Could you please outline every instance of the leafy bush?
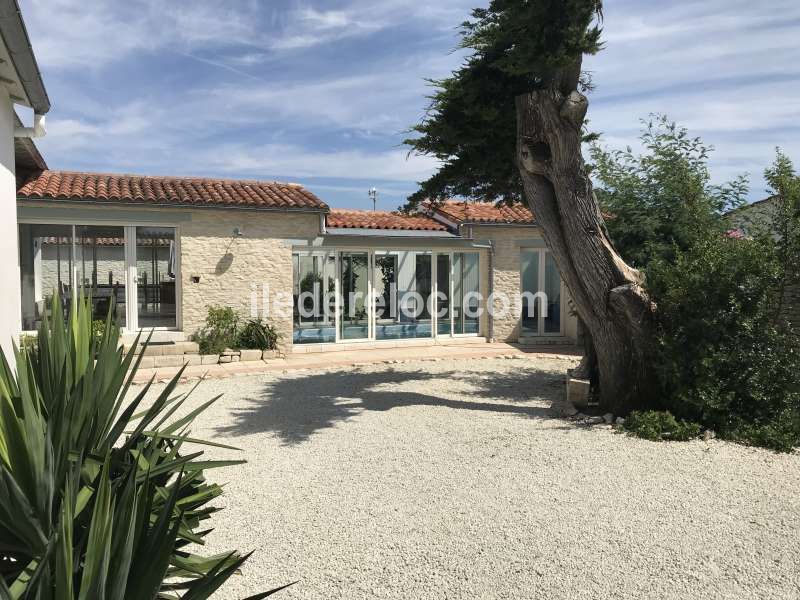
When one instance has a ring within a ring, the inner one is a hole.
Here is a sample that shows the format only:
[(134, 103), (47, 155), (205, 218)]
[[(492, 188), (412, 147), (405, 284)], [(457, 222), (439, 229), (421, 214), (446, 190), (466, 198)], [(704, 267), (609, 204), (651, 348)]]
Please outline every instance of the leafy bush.
[(599, 183), (595, 192), (604, 212), (610, 215), (607, 225), (616, 248), (627, 261), (638, 268), (646, 268), (655, 260), (673, 260), (675, 250), (687, 250), (697, 238), (711, 231), (722, 233), (725, 229), (725, 211), (744, 205), (747, 193), (747, 181), (744, 176), (719, 185), (712, 184), (707, 162), (713, 149), (663, 115), (654, 115), (650, 120), (644, 121), (640, 141), (645, 153), (636, 156), (630, 147), (624, 150), (607, 150), (597, 143), (591, 145), (592, 173)]
[(213, 305), (208, 308), (205, 326), (195, 334), (194, 339), (199, 345), (201, 354), (217, 354), (236, 345), (239, 320), (237, 312), (231, 307)]
[(245, 349), (271, 350), (275, 349), (279, 335), (272, 325), (263, 321), (262, 319), (251, 319), (244, 324), (240, 329), (237, 336), (237, 347)]
[(623, 255), (633, 260), (645, 271), (647, 288), (658, 307), (653, 351), (660, 393), (653, 406), (715, 430), (721, 437), (787, 451), (800, 445), (800, 340), (787, 321), (790, 282), (797, 282), (800, 259), (800, 182), (789, 159), (779, 152), (774, 165), (766, 173), (778, 209), (758, 227), (745, 231), (736, 230), (725, 210), (740, 204), (745, 191), (743, 178), (722, 186), (711, 186), (707, 163), (711, 148), (663, 118), (646, 126), (642, 138), (645, 154), (635, 157), (630, 150), (615, 152), (593, 149), (594, 173), (599, 182), (598, 197), (605, 211), (613, 214), (608, 226)]
[(76, 303), (66, 323), (55, 298), (51, 323), (45, 320), (38, 333), (38, 345), (16, 352), (18, 376), (13, 373), (5, 356), (0, 354), (0, 585), (1, 598), (106, 598), (110, 599), (207, 598), (248, 558), (235, 552), (203, 557), (189, 550), (190, 545), (202, 545), (209, 530), (200, 527), (217, 509), (207, 504), (223, 492), (219, 486), (205, 481), (205, 470), (244, 462), (200, 460), (203, 451), (185, 452), (183, 444), (225, 446), (188, 437), (190, 427), (195, 417), (218, 399), (209, 400), (180, 418), (176, 416), (189, 394), (174, 395), (180, 372), (147, 408), (137, 412), (150, 389), (148, 384), (130, 401), (126, 397), (141, 357), (118, 349), (118, 330), (108, 322), (101, 339), (93, 335), (91, 310), (85, 301)]
[(638, 437), (653, 441), (669, 440), (674, 441), (686, 441), (699, 437), (702, 428), (698, 423), (678, 420), (669, 412), (653, 411), (634, 411), (627, 417), (623, 426), (626, 431)]
[(782, 272), (776, 260), (775, 243), (771, 238), (745, 239), (718, 237), (697, 244), (690, 252), (678, 252), (675, 263), (654, 266), (650, 272), (651, 289), (660, 309), (656, 353), (664, 405), (680, 416), (701, 422), (724, 437), (784, 450), (800, 443), (800, 345), (796, 336), (777, 315)]
[(253, 349), (266, 350), (276, 348), (279, 335), (272, 325), (260, 319), (251, 319), (240, 326), (241, 320), (238, 314), (233, 308), (218, 306), (209, 306), (205, 326), (192, 337), (199, 345), (201, 354), (219, 354), (227, 348), (240, 349)]

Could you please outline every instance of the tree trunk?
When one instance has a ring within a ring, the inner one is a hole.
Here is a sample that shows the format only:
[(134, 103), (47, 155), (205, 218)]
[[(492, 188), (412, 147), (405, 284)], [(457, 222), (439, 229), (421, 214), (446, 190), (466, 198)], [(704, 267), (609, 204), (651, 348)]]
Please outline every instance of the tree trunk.
[(589, 101), (577, 89), (580, 65), (576, 68), (562, 76), (562, 80), (545, 89), (520, 96), (516, 99), (518, 131), (518, 162), (523, 182), (526, 201), (533, 213), (573, 299), (578, 315), (583, 321), (594, 345), (597, 362), (601, 406), (615, 414), (623, 414), (653, 402), (654, 378), (648, 350), (652, 335), (654, 306), (642, 286), (643, 276), (625, 263), (612, 246), (583, 159), (581, 149), (581, 131)]

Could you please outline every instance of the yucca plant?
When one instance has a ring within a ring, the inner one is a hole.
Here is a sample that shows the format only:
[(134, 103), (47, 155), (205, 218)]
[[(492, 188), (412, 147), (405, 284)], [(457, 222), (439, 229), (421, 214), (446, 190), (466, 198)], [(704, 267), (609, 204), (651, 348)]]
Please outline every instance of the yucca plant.
[[(248, 558), (236, 552), (204, 557), (190, 551), (191, 545), (202, 545), (209, 530), (200, 527), (217, 509), (208, 504), (223, 492), (218, 485), (205, 481), (205, 470), (239, 464), (240, 460), (201, 460), (202, 451), (184, 452), (185, 444), (230, 447), (189, 437), (189, 428), (196, 417), (219, 398), (213, 398), (180, 417), (177, 413), (190, 394), (174, 394), (182, 370), (145, 410), (139, 410), (152, 385), (152, 381), (130, 400), (127, 396), (141, 356), (118, 348), (119, 333), (109, 317), (101, 337), (93, 335), (91, 309), (85, 300), (74, 301), (68, 318), (63, 317), (58, 299), (54, 297), (50, 321), (44, 320), (35, 343), (16, 351), (17, 375), (11, 370), (5, 355), (0, 354), (0, 599), (129, 600), (161, 598), (203, 599), (215, 592)], [(274, 590), (251, 597), (261, 599), (279, 590)]]

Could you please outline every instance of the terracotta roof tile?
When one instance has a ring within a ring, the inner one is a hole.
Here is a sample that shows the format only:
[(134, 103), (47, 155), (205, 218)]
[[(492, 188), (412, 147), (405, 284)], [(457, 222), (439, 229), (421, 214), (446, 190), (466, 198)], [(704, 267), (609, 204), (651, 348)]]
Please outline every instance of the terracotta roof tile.
[(431, 218), (421, 215), (406, 215), (401, 213), (380, 211), (368, 211), (337, 209), (332, 209), (327, 218), (327, 226), (333, 228), (351, 228), (397, 230), (442, 231), (447, 231), (447, 227)]
[(161, 177), (134, 175), (90, 173), (45, 170), (31, 174), (18, 183), (17, 196), (21, 199), (35, 200), (39, 199), (71, 201), (118, 202), (137, 204), (238, 207), (260, 209), (298, 209), (327, 210), (328, 206), (316, 196), (298, 184), (286, 184), (275, 182), (247, 181), (183, 177)]
[(535, 224), (535, 217), (528, 208), (520, 204), (509, 205), (505, 204), (497, 204), (489, 202), (469, 202), (448, 200), (437, 204), (428, 203), (426, 206), (431, 210), (450, 220), (460, 223), (497, 223), (520, 224)]

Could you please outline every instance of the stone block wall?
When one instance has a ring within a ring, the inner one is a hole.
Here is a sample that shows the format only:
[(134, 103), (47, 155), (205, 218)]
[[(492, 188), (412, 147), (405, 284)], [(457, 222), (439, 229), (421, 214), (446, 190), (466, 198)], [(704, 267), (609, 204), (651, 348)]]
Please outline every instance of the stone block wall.
[[(193, 212), (191, 221), (181, 225), (182, 330), (190, 335), (203, 326), (209, 306), (214, 304), (233, 307), (244, 317), (249, 318), (251, 311), (251, 292), (258, 291), (259, 307), (262, 311), (262, 286), (267, 285), (270, 291), (270, 305), (276, 293), (283, 293), (283, 303), (288, 305), (285, 316), (281, 318), (274, 314), (266, 316), (281, 335), (281, 345), (284, 350), (292, 344), (292, 320), (291, 313), (293, 271), (290, 239), (313, 237), (320, 234), (319, 213), (305, 213), (229, 210), (199, 210)], [(233, 237), (233, 230), (238, 227), (244, 234), (240, 237)], [(192, 279), (199, 277), (199, 283)]]

